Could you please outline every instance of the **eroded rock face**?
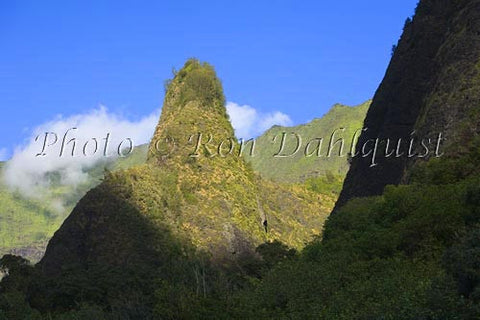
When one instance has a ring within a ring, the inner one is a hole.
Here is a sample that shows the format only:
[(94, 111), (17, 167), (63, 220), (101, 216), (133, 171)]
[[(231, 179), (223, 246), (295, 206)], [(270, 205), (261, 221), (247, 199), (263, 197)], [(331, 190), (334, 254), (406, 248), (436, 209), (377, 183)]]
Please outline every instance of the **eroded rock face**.
[[(407, 19), (403, 33), (384, 78), (376, 93), (363, 125), (369, 130), (362, 133), (357, 145), (357, 151), (370, 140), (379, 138), (381, 142), (389, 139), (394, 143), (402, 139), (401, 157), (385, 157), (385, 145), (380, 144), (376, 165), (372, 167), (371, 157), (355, 157), (346, 178), (342, 192), (336, 206), (338, 208), (351, 198), (377, 195), (381, 194), (387, 184), (408, 183), (411, 170), (418, 162), (435, 156), (436, 140), (441, 133), (442, 139), (439, 154), (449, 157), (459, 155), (472, 138), (479, 133), (480, 95), (480, 1), (476, 0), (446, 1), (436, 0), (424, 0), (419, 3), (413, 21)], [(416, 156), (408, 157), (409, 143), (413, 136), (416, 140), (412, 149), (422, 156), (425, 152), (419, 141), (431, 139), (429, 154), (423, 158)]]

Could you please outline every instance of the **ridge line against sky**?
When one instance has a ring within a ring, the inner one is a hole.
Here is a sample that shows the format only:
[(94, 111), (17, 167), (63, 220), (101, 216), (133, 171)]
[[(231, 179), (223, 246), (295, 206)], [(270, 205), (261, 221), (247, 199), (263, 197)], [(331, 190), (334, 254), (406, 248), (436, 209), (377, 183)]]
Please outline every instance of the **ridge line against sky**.
[(273, 115), (277, 112), (288, 116), (291, 124), (299, 124), (321, 116), (336, 102), (355, 106), (372, 97), (384, 74), (390, 58), (392, 45), (396, 44), (402, 30), (405, 19), (413, 14), (417, 0), (387, 1), (286, 1), (264, 2), (244, 1), (226, 6), (224, 2), (206, 1), (201, 4), (184, 1), (166, 3), (147, 1), (139, 5), (130, 1), (82, 2), (28, 1), (0, 3), (0, 36), (4, 50), (0, 50), (0, 107), (4, 112), (0, 129), (1, 138), (0, 155), (5, 159), (12, 155), (15, 147), (24, 144), (35, 128), (54, 119), (59, 114), (69, 117), (82, 114), (102, 104), (108, 106), (110, 111), (135, 122), (158, 110), (164, 95), (163, 83), (171, 74), (172, 68), (180, 69), (187, 58), (196, 57), (214, 65), (223, 83), (227, 101), (234, 101), (240, 106), (250, 105), (260, 115)]

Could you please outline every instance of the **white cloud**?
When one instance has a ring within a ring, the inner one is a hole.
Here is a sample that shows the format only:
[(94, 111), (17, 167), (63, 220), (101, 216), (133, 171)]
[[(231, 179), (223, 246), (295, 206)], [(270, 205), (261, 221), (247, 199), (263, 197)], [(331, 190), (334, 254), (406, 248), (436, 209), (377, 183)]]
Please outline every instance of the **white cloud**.
[(262, 113), (248, 105), (240, 105), (233, 102), (228, 102), (226, 106), (229, 115), (237, 137), (245, 139), (253, 138), (261, 134), (272, 126), (275, 125), (288, 126), (292, 125), (292, 121), (288, 115), (278, 111), (270, 113)]
[[(149, 142), (152, 136), (160, 113), (157, 111), (137, 121), (131, 121), (117, 114), (108, 112), (107, 108), (101, 106), (89, 112), (68, 117), (58, 116), (53, 120), (40, 125), (34, 129), (28, 142), (24, 145), (16, 148), (12, 157), (7, 163), (3, 172), (3, 179), (10, 188), (20, 191), (24, 195), (33, 197), (52, 182), (51, 172), (58, 172), (60, 184), (64, 185), (75, 186), (84, 181), (87, 177), (85, 170), (99, 162), (118, 157), (117, 149), (121, 142), (125, 140), (122, 147), (128, 147), (128, 137), (134, 145), (138, 145)], [(104, 153), (107, 134), (109, 133), (106, 157)], [(96, 143), (98, 147), (94, 153)]]
[(252, 136), (253, 124), (257, 121), (258, 115), (257, 111), (253, 108), (247, 105), (241, 106), (237, 104), (232, 102), (228, 102), (226, 106), (233, 128), (234, 127), (236, 135), (240, 138), (244, 138), (246, 139)]

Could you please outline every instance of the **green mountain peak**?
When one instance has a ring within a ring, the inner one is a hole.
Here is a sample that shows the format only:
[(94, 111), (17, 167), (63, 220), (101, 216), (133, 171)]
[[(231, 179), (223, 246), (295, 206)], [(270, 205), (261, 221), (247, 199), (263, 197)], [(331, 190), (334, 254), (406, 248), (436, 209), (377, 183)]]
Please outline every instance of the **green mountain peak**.
[(149, 148), (149, 159), (165, 160), (165, 156), (172, 151), (175, 144), (175, 152), (185, 158), (191, 150), (199, 134), (218, 143), (226, 139), (234, 138), (234, 131), (228, 117), (225, 106), (225, 100), (221, 83), (216, 74), (213, 67), (207, 63), (203, 63), (195, 59), (189, 59), (181, 70), (175, 73), (173, 79), (168, 82), (161, 117)]
[(320, 201), (319, 195), (299, 186), (284, 186), (265, 181), (256, 175), (244, 159), (237, 153), (223, 154), (214, 146), (229, 139), (233, 143), (233, 130), (225, 110), (221, 84), (210, 65), (190, 59), (169, 84), (161, 116), (149, 149), (148, 159), (145, 164), (107, 174), (102, 183), (90, 191), (80, 201), (51, 240), (39, 266), (48, 275), (59, 275), (64, 267), (73, 263), (81, 265), (97, 264), (115, 267), (129, 266), (130, 256), (136, 256), (135, 264), (151, 267), (166, 262), (165, 257), (184, 252), (189, 257), (204, 253), (212, 263), (218, 265), (230, 265), (239, 258), (246, 255), (255, 255), (255, 247), (267, 241), (279, 240), (291, 247), (300, 248), (315, 235), (319, 234), (327, 214), (333, 204), (333, 197), (326, 197)]

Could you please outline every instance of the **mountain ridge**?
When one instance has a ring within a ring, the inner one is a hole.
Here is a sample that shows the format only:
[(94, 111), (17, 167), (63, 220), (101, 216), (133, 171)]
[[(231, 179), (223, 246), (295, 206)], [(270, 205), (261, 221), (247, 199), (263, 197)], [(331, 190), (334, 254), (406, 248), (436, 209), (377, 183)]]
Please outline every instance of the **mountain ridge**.
[[(330, 199), (325, 201), (328, 205), (321, 210), (327, 213), (338, 195), (342, 181), (348, 167), (347, 159), (343, 157), (342, 162), (337, 162), (333, 164), (334, 169), (330, 170), (328, 179), (325, 175), (325, 170), (316, 170), (323, 167), (324, 158), (319, 158), (317, 163), (307, 163), (295, 167), (295, 171), (290, 171), (290, 166), (284, 166), (277, 173), (277, 177), (269, 175), (271, 166), (262, 164), (270, 162), (275, 151), (268, 144), (268, 132), (297, 131), (306, 138), (310, 132), (305, 133), (304, 127), (310, 128), (314, 133), (309, 135), (317, 137), (323, 135), (332, 129), (322, 129), (322, 119), (328, 114), (336, 113), (335, 108), (340, 108), (352, 115), (340, 118), (345, 120), (337, 121), (335, 127), (340, 127), (346, 124), (351, 124), (353, 119), (360, 119), (367, 110), (359, 112), (352, 108), (337, 103), (323, 116), (303, 125), (288, 127), (274, 126), (259, 137), (260, 143), (257, 144), (255, 160), (249, 156), (250, 145), (246, 145), (243, 157), (252, 164), (255, 172), (266, 179), (277, 181), (286, 184), (305, 184), (307, 188), (323, 195)], [(43, 255), (49, 239), (67, 216), (67, 212), (63, 213), (50, 213), (54, 218), (45, 223), (34, 222), (35, 231), (44, 234), (39, 241), (27, 237), (25, 229), (31, 219), (41, 215), (39, 210), (32, 211), (28, 210), (18, 211), (13, 204), (8, 206), (9, 202), (5, 199), (3, 212), (13, 212), (12, 219), (8, 220), (8, 228), (5, 226), (1, 228), (5, 233), (0, 239), (4, 239), (5, 243), (0, 248), (0, 255), (9, 253), (23, 256), (33, 262), (39, 261)], [(115, 171), (132, 167), (146, 161), (149, 150), (148, 144), (134, 147), (134, 152), (126, 158), (120, 158), (113, 162), (98, 164), (86, 171), (89, 177), (86, 186), (76, 191), (72, 190), (57, 191), (57, 187), (53, 185), (46, 189), (46, 193), (61, 198), (66, 207), (65, 211), (71, 211), (76, 202), (91, 188), (95, 187), (103, 178), (105, 167), (109, 171)], [(184, 147), (193, 152), (195, 148), (195, 143), (198, 137), (195, 133), (192, 143)], [(42, 197), (41, 203), (45, 210), (49, 211), (48, 203), (50, 198)], [(29, 205), (29, 199), (18, 197), (15, 203)], [(10, 198), (11, 192), (5, 187), (0, 194)], [(160, 139), (159, 147), (164, 147), (168, 149), (169, 144)], [(361, 104), (360, 108), (365, 109), (365, 104)], [(183, 142), (187, 141), (189, 137), (184, 137)], [(298, 162), (300, 158), (295, 158), (294, 162)], [(278, 176), (286, 176), (278, 180)], [(330, 173), (339, 171), (336, 175)], [(321, 233), (318, 228), (315, 233)], [(360, 120), (356, 120), (357, 126)], [(8, 219), (4, 213), (4, 219)]]

